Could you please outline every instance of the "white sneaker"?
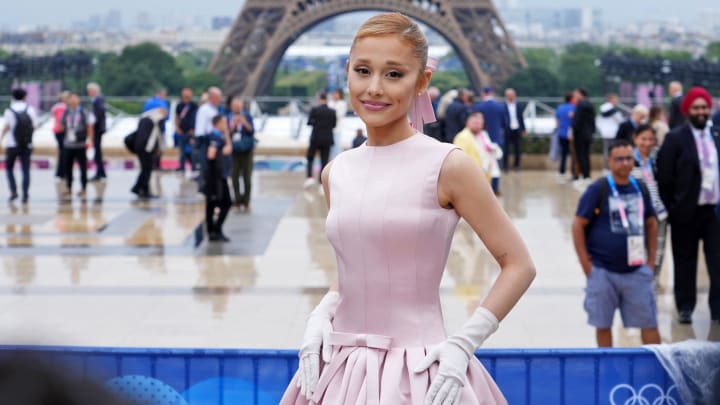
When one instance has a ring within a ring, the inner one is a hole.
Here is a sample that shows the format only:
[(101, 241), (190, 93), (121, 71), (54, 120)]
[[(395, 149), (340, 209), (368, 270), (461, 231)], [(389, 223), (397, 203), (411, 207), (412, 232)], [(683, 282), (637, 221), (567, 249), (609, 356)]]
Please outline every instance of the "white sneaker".
[(303, 187), (305, 188), (309, 188), (316, 184), (316, 182), (314, 178), (307, 178), (304, 183)]
[(564, 175), (558, 173), (556, 180), (557, 183), (560, 184), (564, 184), (566, 183), (566, 179)]

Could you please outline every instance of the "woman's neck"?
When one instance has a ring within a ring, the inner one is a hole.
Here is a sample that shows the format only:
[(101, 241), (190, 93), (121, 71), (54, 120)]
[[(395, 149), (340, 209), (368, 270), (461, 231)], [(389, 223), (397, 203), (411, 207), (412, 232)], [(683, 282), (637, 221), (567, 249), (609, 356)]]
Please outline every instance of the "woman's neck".
[(639, 148), (637, 149), (640, 156), (643, 161), (647, 160), (649, 156), (649, 150), (648, 152), (644, 152), (640, 149)]
[(407, 119), (402, 119), (383, 126), (375, 127), (367, 126), (367, 146), (388, 146), (408, 138), (416, 133), (416, 132), (410, 125)]

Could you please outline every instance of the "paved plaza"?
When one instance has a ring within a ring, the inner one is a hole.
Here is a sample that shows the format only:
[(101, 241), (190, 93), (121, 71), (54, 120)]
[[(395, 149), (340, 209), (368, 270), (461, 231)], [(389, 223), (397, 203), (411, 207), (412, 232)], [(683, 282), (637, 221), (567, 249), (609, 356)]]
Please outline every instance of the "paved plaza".
[[(317, 189), (302, 190), (302, 172), (255, 171), (252, 213), (231, 212), (225, 229), (232, 243), (211, 245), (203, 240), (204, 203), (194, 183), (171, 171), (153, 176), (152, 187), (162, 198), (148, 202), (137, 201), (128, 193), (137, 173), (131, 170), (110, 170), (108, 183), (90, 183), (86, 202), (59, 203), (52, 170), (33, 170), (29, 205), (7, 204), (6, 177), (0, 176), (0, 325), (0, 344), (28, 344), (145, 347), (236, 348), (298, 348), (307, 316), (335, 278), (335, 256), (324, 234), (325, 204)], [(502, 180), (502, 203), (525, 239), (539, 272), (533, 286), (484, 347), (517, 348), (595, 347), (595, 336), (582, 308), (584, 280), (572, 246), (570, 227), (579, 194), (569, 185), (556, 184), (554, 171), (528, 171), (506, 175)], [(447, 329), (452, 332), (465, 321), (498, 272), (498, 267), (469, 227), (461, 221), (456, 233), (441, 290)], [(703, 263), (700, 272), (698, 307), (691, 327), (676, 323), (672, 291), (672, 261), (669, 247), (658, 295), (660, 330), (664, 343), (691, 338), (720, 340), (720, 327), (710, 325), (707, 303), (707, 275)], [(614, 331), (617, 346), (640, 346), (639, 330), (622, 330), (618, 315)]]

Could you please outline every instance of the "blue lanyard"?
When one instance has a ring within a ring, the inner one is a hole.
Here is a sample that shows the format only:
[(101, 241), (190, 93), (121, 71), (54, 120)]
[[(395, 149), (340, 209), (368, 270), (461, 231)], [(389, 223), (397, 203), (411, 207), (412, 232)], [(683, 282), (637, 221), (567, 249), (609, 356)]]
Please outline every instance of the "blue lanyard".
[(636, 148), (634, 152), (634, 153), (636, 161), (640, 164), (641, 168), (646, 166), (651, 169), (652, 169), (653, 166), (653, 162), (652, 157), (648, 156), (647, 163), (647, 165), (645, 165), (639, 152)]
[(79, 105), (76, 111), (69, 110), (69, 113), (66, 122), (67, 127), (72, 131), (75, 131), (78, 126), (80, 122), (82, 111), (82, 107), (80, 106)]
[[(620, 196), (614, 180), (611, 174), (608, 174), (607, 180), (612, 192), (613, 197), (615, 198), (618, 205), (618, 209), (623, 227), (628, 235), (630, 232), (630, 226), (626, 209), (624, 204)], [(639, 219), (638, 223), (641, 231), (643, 231), (644, 223), (644, 201), (642, 193), (636, 179), (632, 177), (629, 178), (631, 184), (638, 194), (638, 201), (639, 207), (638, 211)]]

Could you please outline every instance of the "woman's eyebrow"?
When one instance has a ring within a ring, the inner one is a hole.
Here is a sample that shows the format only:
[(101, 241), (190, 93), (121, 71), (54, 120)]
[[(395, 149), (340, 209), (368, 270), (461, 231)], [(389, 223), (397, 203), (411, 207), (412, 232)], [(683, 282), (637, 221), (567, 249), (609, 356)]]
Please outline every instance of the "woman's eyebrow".
[[(391, 60), (385, 61), (385, 65), (402, 67), (406, 67), (406, 64), (399, 62)], [(367, 59), (359, 58), (361, 59), (357, 59), (353, 62), (356, 64), (360, 63), (361, 64), (369, 64), (372, 62), (368, 59)]]

